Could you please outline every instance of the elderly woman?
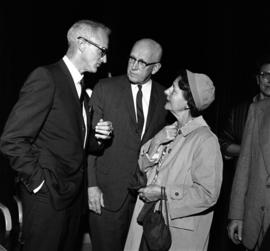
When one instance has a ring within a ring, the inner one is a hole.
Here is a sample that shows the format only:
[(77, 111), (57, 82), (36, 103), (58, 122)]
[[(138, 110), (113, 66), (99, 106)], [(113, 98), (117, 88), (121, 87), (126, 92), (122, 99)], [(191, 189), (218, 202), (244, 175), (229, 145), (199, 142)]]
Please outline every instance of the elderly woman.
[(215, 89), (212, 82), (209, 77), (204, 74), (193, 73), (187, 70), (185, 70), (176, 78), (171, 87), (166, 90), (167, 100), (165, 107), (168, 110), (174, 115), (177, 121), (171, 125), (165, 127), (156, 135), (142, 147), (139, 160), (140, 169), (147, 173), (147, 186), (139, 190), (139, 195), (133, 215), (125, 247), (125, 251), (138, 251), (140, 246), (143, 229), (137, 222), (137, 218), (144, 204), (150, 202), (159, 201), (161, 196), (161, 187), (165, 187), (167, 198), (169, 217), (169, 222), (172, 239), (172, 243), (170, 250), (180, 251), (207, 250), (209, 235), (213, 214), (211, 208), (216, 202), (219, 195), (222, 179), (222, 167), (223, 167), (219, 144), (217, 138), (212, 132), (200, 113), (210, 105), (214, 99), (215, 95)]

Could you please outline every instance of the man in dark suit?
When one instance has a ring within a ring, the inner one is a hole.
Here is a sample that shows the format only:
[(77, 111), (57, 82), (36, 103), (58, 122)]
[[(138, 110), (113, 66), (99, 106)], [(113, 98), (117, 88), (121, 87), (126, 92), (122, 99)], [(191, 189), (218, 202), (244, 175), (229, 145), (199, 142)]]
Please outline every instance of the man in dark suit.
[(32, 72), (21, 89), (19, 99), (15, 105), (8, 119), (1, 138), (1, 151), (9, 158), (11, 167), (17, 172), (20, 181), (21, 195), (23, 207), (23, 237), (24, 243), (23, 250), (32, 251), (51, 251), (66, 250), (74, 251), (83, 203), (84, 191), (84, 168), (86, 164), (85, 157), (88, 150), (93, 153), (98, 152), (103, 145), (102, 140), (109, 138), (108, 134), (112, 128), (111, 122), (99, 121), (96, 127), (96, 133), (91, 130), (88, 102), (89, 101), (81, 83), (84, 71), (95, 73), (100, 65), (106, 62), (106, 51), (108, 46), (110, 30), (103, 24), (87, 20), (82, 20), (75, 23), (68, 31), (67, 38), (69, 46), (66, 55), (60, 61), (48, 66), (39, 67)]
[(120, 251), (123, 249), (136, 198), (128, 190), (131, 178), (135, 172), (137, 165), (138, 157), (141, 145), (156, 134), (165, 124), (167, 113), (164, 108), (165, 102), (164, 87), (151, 79), (152, 75), (158, 72), (161, 66), (162, 47), (157, 42), (150, 39), (141, 39), (135, 43), (131, 51), (128, 63), (127, 71), (127, 75), (119, 76), (102, 80), (95, 86), (91, 99), (94, 111), (94, 122), (101, 118), (112, 121), (114, 129), (113, 135), (102, 155), (97, 157), (90, 156), (88, 167), (88, 191), (90, 214), (89, 218), (90, 226), (90, 233), (92, 240), (92, 246), (94, 251), (116, 250)]

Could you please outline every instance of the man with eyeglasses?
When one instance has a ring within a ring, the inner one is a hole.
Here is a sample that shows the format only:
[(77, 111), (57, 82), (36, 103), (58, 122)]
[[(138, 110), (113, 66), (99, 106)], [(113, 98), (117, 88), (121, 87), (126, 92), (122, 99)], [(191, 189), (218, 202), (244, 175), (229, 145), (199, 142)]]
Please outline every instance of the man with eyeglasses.
[(156, 74), (161, 67), (161, 63), (162, 49), (159, 43), (151, 39), (141, 39), (134, 44), (129, 57), (126, 75), (119, 76), (101, 80), (94, 88), (91, 99), (94, 111), (93, 123), (101, 118), (112, 121), (114, 129), (112, 139), (107, 142), (108, 147), (104, 151), (102, 155), (97, 157), (90, 156), (88, 167), (88, 189), (90, 214), (89, 218), (90, 226), (90, 231), (93, 251), (115, 250), (119, 251), (123, 250), (136, 198), (128, 190), (131, 178), (135, 172), (141, 145), (143, 144), (154, 135), (165, 125), (167, 113), (164, 108), (165, 102), (164, 87), (152, 79), (152, 75)]
[[(256, 80), (259, 87), (259, 93), (253, 98), (251, 107), (250, 101), (244, 102), (234, 107), (230, 114), (227, 124), (219, 137), (224, 158), (225, 170), (221, 199), (220, 209), (216, 210), (214, 221), (219, 221), (217, 232), (223, 229), (224, 235), (224, 240), (219, 240), (220, 246), (213, 246), (213, 250), (242, 250), (242, 245), (236, 246), (229, 242), (225, 237), (225, 230), (227, 223), (227, 218), (221, 215), (227, 216), (229, 210), (229, 223), (227, 228), (229, 237), (234, 244), (242, 244), (247, 248), (251, 249), (255, 246), (255, 242), (259, 240), (260, 230), (257, 228), (260, 223), (256, 219), (260, 212), (254, 208), (258, 206), (257, 201), (261, 202), (261, 198), (266, 190), (260, 190), (264, 193), (259, 194), (255, 191), (258, 183), (265, 184), (265, 180), (259, 177), (263, 167), (258, 156), (253, 155), (252, 151), (253, 147), (249, 144), (254, 144), (258, 152), (260, 147), (257, 144), (257, 139), (252, 142), (247, 142), (247, 138), (253, 137), (256, 129), (248, 126), (251, 125), (250, 120), (254, 120), (256, 115), (253, 108), (258, 104), (270, 97), (270, 58), (265, 56), (258, 61)], [(265, 105), (261, 105), (257, 113), (264, 114), (260, 110)], [(262, 137), (260, 132), (256, 137)], [(231, 202), (229, 199), (231, 190)], [(246, 125), (246, 130), (244, 134), (243, 133)], [(228, 208), (223, 205), (230, 205)], [(249, 214), (253, 210), (253, 215)], [(253, 203), (254, 209), (251, 209)], [(222, 224), (225, 228), (221, 228)], [(209, 246), (211, 248), (211, 241)], [(249, 113), (249, 119), (247, 119)], [(253, 220), (258, 222), (252, 222)]]
[(110, 138), (112, 127), (111, 122), (101, 120), (96, 123), (95, 131), (91, 129), (89, 98), (86, 94), (82, 82), (84, 72), (95, 73), (100, 65), (106, 62), (106, 50), (108, 46), (110, 30), (103, 24), (87, 20), (81, 20), (72, 25), (67, 34), (68, 48), (65, 56), (59, 61), (53, 64), (36, 68), (29, 76), (21, 89), (20, 96), (9, 117), (3, 132), (0, 143), (1, 151), (9, 158), (11, 167), (17, 172), (20, 183), (20, 192), (23, 208), (23, 231), (22, 235), (24, 244), (22, 250), (29, 251), (77, 251), (76, 242), (78, 238), (79, 225), (83, 207), (86, 202), (86, 160), (87, 153), (97, 153), (102, 150), (105, 140)]

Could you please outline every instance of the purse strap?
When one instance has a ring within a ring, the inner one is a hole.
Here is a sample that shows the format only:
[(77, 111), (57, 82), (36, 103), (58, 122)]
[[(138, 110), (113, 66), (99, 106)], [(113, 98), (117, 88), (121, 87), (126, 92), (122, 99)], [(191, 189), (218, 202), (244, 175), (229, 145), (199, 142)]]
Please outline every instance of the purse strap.
[(161, 194), (160, 209), (161, 213), (162, 211), (162, 205), (164, 200), (165, 210), (165, 216), (167, 223), (168, 228), (169, 226), (169, 218), (168, 214), (167, 201), (167, 197), (166, 193), (165, 188), (163, 185), (161, 188)]

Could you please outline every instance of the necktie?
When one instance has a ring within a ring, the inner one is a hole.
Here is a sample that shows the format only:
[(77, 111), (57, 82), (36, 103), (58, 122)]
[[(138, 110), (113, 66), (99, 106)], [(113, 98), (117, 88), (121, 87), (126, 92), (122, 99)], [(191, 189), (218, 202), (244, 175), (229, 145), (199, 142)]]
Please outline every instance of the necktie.
[(83, 77), (80, 82), (81, 88), (80, 102), (81, 106), (83, 106), (83, 102), (86, 94), (86, 90), (85, 85)]
[(83, 129), (84, 139), (84, 147), (85, 147), (87, 135), (87, 115), (85, 113), (85, 109), (83, 108), (84, 100), (86, 96), (87, 95), (85, 85), (83, 77), (80, 82), (81, 88), (81, 94), (79, 99), (80, 101), (82, 112), (84, 122), (83, 124), (82, 131)]
[(138, 90), (136, 98), (137, 117), (137, 123), (138, 131), (139, 135), (141, 135), (143, 128), (144, 123), (144, 119), (142, 103), (142, 89), (141, 91), (142, 86), (140, 85), (136, 85), (138, 86)]

